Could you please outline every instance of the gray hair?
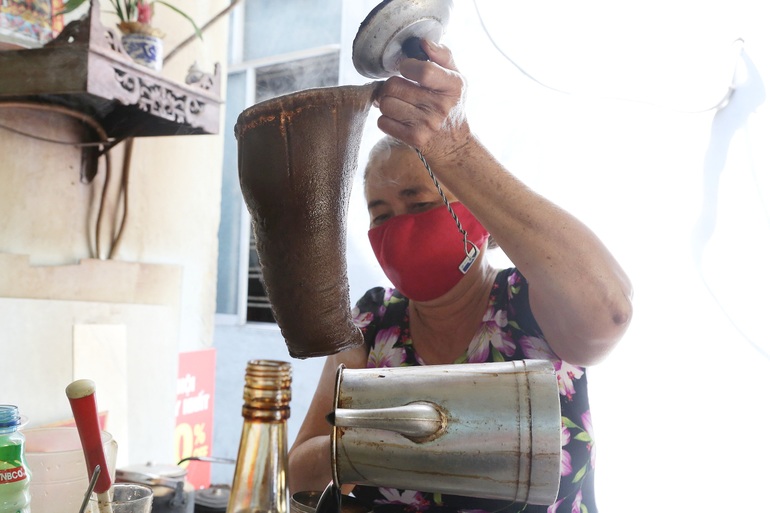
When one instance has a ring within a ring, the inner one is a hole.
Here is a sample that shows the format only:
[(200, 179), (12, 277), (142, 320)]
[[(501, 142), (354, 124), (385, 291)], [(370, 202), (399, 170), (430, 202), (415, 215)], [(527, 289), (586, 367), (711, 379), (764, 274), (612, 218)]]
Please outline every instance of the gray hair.
[(392, 136), (386, 135), (376, 142), (371, 149), (369, 153), (363, 176), (364, 182), (367, 180), (370, 170), (380, 162), (389, 158), (391, 152), (395, 149), (402, 149), (414, 151), (412, 147)]

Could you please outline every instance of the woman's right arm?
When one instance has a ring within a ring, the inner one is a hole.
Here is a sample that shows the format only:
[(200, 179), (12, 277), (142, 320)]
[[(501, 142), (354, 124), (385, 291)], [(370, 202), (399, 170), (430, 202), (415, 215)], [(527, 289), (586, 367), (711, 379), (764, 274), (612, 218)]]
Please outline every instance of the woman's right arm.
[(323, 491), (332, 479), (331, 462), (331, 440), (332, 426), (326, 421), (326, 417), (334, 408), (334, 394), (337, 371), (340, 364), (344, 364), (346, 368), (364, 368), (366, 363), (366, 350), (363, 345), (327, 357), (313, 399), (293, 445), (289, 452), (288, 482), (291, 493), (302, 491)]

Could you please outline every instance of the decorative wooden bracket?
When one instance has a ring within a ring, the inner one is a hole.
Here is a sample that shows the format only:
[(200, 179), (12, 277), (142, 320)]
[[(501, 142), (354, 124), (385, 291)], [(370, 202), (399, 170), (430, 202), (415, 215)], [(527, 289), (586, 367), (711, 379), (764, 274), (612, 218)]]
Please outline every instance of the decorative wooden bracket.
[(90, 115), (100, 123), (112, 141), (117, 142), (129, 137), (210, 134), (218, 133), (220, 122), (220, 88), (221, 78), (219, 64), (215, 65), (214, 74), (206, 74), (192, 65), (184, 84), (168, 80), (157, 72), (133, 62), (123, 49), (117, 31), (105, 28), (100, 22), (100, 8), (98, 0), (91, 0), (90, 12), (80, 20), (68, 24), (57, 38), (41, 48), (6, 51), (0, 51), (0, 101), (31, 101), (62, 105)]

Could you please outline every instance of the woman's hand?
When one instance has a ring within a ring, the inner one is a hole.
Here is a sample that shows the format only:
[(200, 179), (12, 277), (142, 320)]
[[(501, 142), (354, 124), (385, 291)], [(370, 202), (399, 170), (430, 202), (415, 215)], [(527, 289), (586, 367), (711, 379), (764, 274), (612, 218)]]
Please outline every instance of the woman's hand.
[(467, 144), (471, 137), (464, 109), (465, 89), (465, 79), (457, 70), (450, 50), (446, 47), (424, 40), (421, 45), (430, 60), (404, 59), (400, 65), (401, 76), (390, 77), (381, 87), (377, 103), (382, 114), (377, 123), (381, 130), (420, 150), (426, 158), (438, 165), (451, 162), (458, 150)]

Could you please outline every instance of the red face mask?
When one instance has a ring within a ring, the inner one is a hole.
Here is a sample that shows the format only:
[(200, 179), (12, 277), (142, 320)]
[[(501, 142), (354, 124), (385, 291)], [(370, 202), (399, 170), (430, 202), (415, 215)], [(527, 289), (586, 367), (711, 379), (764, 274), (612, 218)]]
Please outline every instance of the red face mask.
[[(447, 208), (437, 207), (425, 212), (395, 216), (369, 231), (369, 239), (377, 259), (386, 275), (400, 292), (412, 300), (423, 301), (435, 299), (445, 294), (459, 282), (472, 263), (468, 258), (478, 256), (478, 249), (473, 256), (474, 249), (469, 243), (466, 251), (462, 235)], [(487, 241), (489, 234), (477, 219), (460, 202), (452, 202), (451, 206), (467, 235), (467, 240), (479, 248)]]

